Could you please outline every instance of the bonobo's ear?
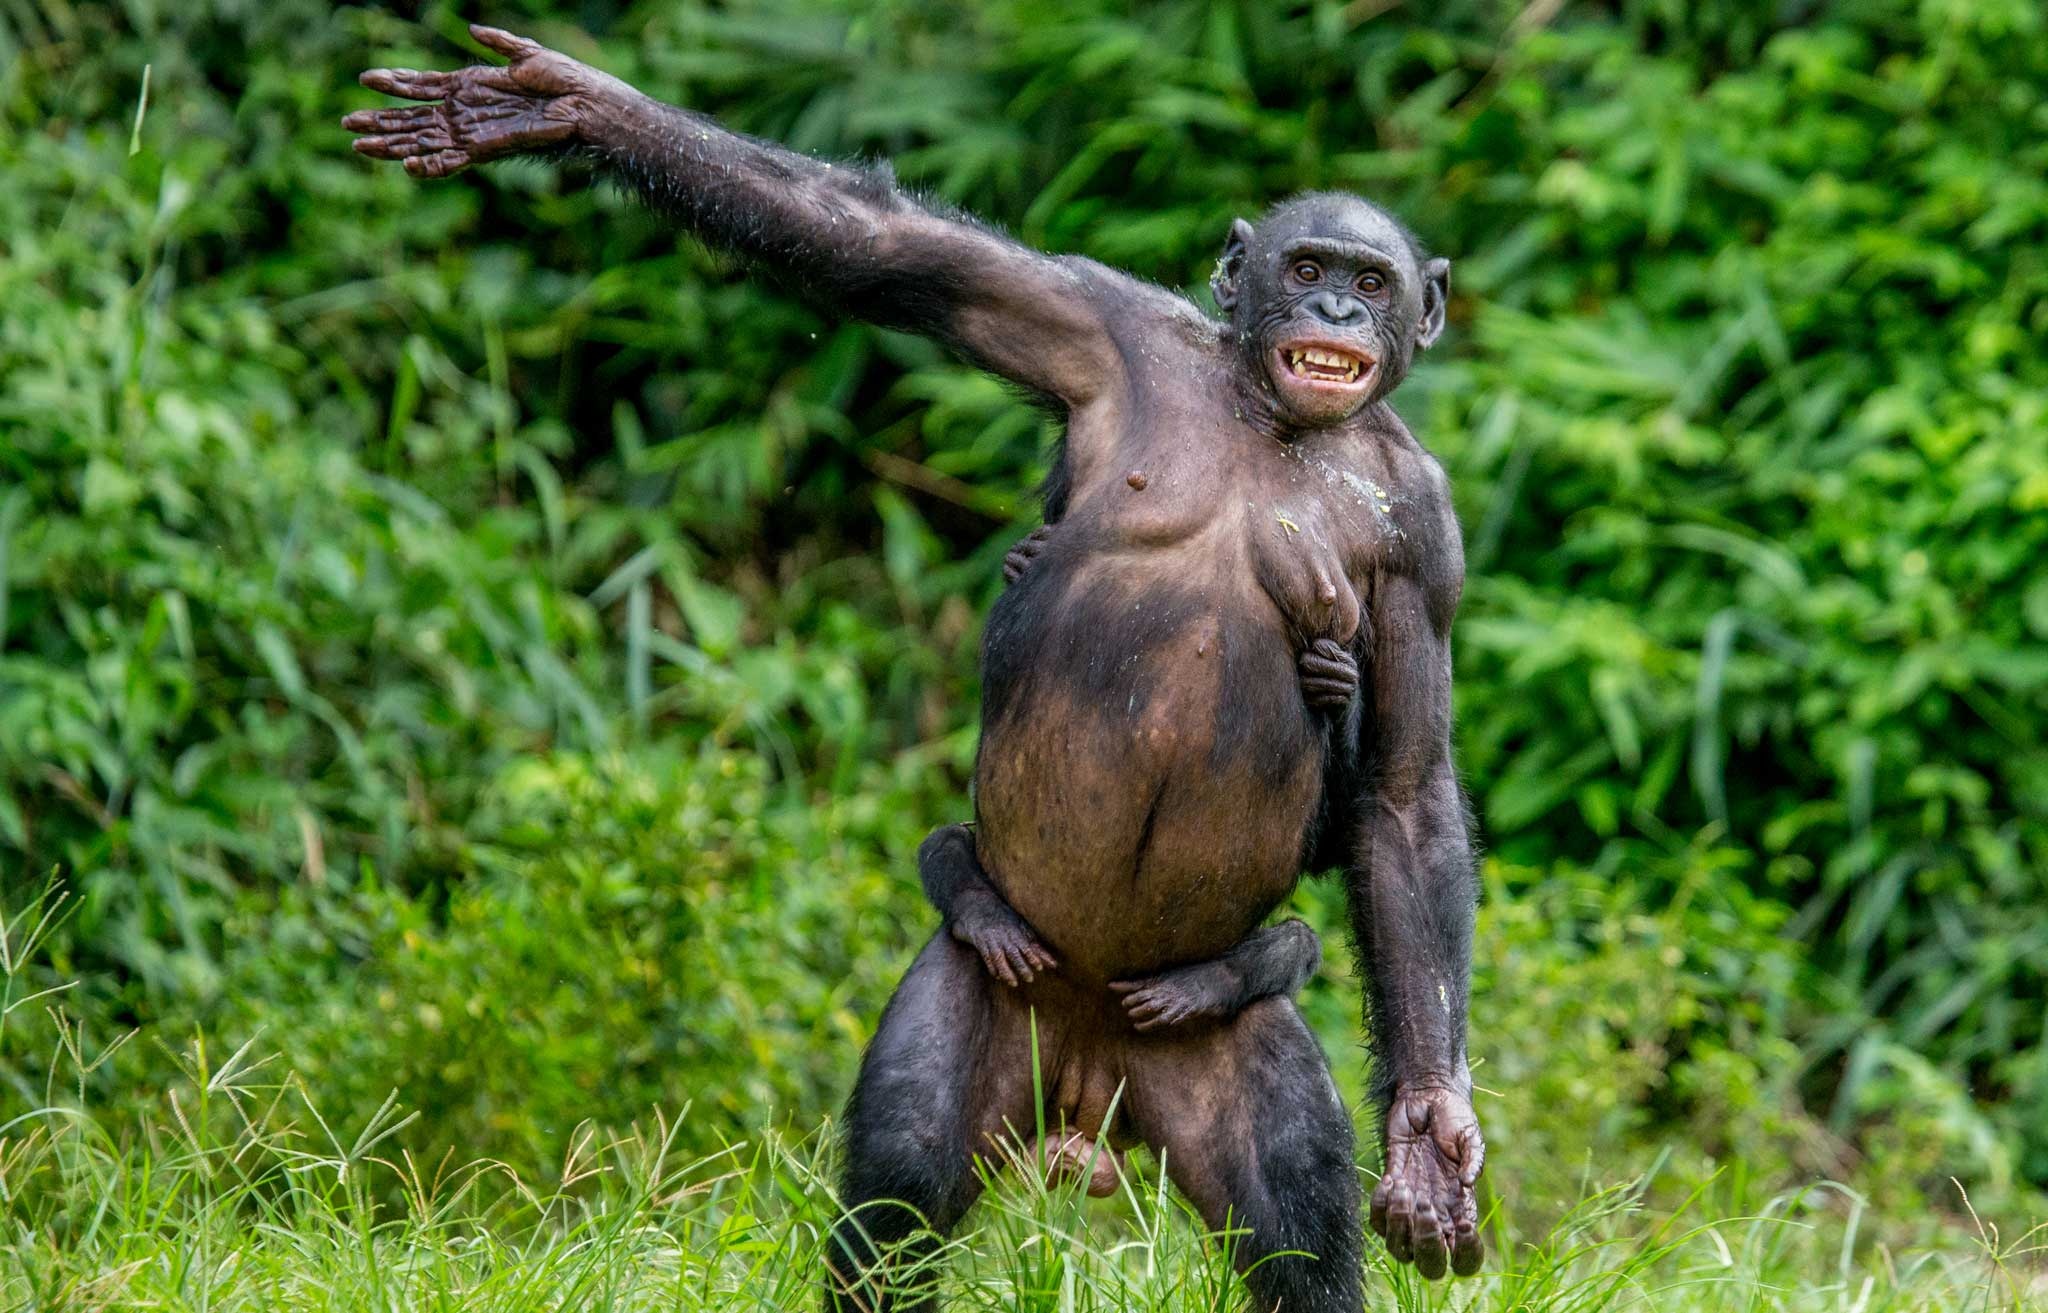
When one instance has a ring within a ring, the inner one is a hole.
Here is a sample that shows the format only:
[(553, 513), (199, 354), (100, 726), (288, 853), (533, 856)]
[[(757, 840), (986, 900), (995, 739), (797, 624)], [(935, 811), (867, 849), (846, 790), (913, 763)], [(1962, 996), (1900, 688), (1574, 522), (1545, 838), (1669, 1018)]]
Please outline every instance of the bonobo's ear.
[(1423, 308), (1417, 327), (1416, 350), (1424, 350), (1431, 346), (1440, 336), (1445, 326), (1449, 282), (1450, 262), (1443, 258), (1433, 258), (1425, 263), (1423, 270)]
[(1253, 234), (1253, 227), (1241, 217), (1233, 220), (1230, 232), (1211, 278), (1211, 289), (1218, 308), (1226, 315), (1231, 314), (1238, 299), (1238, 282)]

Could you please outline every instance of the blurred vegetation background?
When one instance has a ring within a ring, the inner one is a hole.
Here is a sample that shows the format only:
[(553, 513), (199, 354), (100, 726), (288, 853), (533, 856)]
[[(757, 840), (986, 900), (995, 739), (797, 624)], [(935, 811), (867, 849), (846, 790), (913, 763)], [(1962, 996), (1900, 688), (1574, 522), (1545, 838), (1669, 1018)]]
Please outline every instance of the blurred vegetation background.
[[(2036, 0), (1476, 0), (1323, 2), (1026, 0), (580, 0), (338, 7), (312, 0), (0, 0), (0, 908), (22, 907), (56, 871), (76, 906), (22, 985), (70, 982), (77, 1088), (50, 1087), (56, 1020), (30, 1005), (0, 1025), (0, 1114), (57, 1099), (148, 1106), (195, 1044), (277, 1048), (337, 1123), (362, 1119), (396, 1087), (422, 1144), (552, 1163), (574, 1125), (690, 1103), (699, 1138), (832, 1113), (894, 978), (937, 921), (918, 895), (911, 854), (928, 827), (966, 815), (979, 626), (1007, 545), (1034, 524), (1049, 428), (1015, 397), (918, 340), (832, 321), (753, 281), (610, 192), (532, 164), (430, 186), (353, 157), (337, 124), (366, 65), (448, 66), (472, 17), (511, 26), (741, 128), (824, 154), (888, 156), (904, 179), (1054, 250), (1082, 252), (1198, 295), (1229, 221), (1300, 188), (1352, 188), (1391, 205), (1455, 263), (1452, 331), (1398, 401), (1454, 477), (1473, 573), (1457, 633), (1459, 749), (1487, 851), (1473, 1039), (1496, 1190), (1529, 1217), (1650, 1160), (1765, 1179), (1847, 1178), (1906, 1220), (1997, 1207), (2035, 1211), (2048, 1176), (2048, 360), (2048, 27)], [(1351, 967), (1336, 950), (1305, 1000), (1354, 1100), (1363, 1090)], [(1336, 940), (1338, 890), (1321, 880), (1296, 899)]]

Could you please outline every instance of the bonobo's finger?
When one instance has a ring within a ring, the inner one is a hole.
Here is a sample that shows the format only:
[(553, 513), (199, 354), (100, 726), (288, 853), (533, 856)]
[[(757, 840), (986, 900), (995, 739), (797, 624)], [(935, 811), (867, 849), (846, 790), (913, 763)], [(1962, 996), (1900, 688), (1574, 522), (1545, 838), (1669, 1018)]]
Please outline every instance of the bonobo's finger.
[(470, 36), (481, 44), (501, 55), (513, 60), (528, 58), (544, 52), (545, 48), (537, 42), (494, 27), (472, 23), (469, 27)]
[(1356, 684), (1359, 673), (1357, 667), (1347, 660), (1335, 660), (1313, 653), (1303, 655), (1298, 664), (1300, 671), (1307, 675)]
[(404, 158), (404, 167), (409, 175), (418, 178), (439, 178), (449, 176), (468, 166), (471, 161), (467, 151), (452, 149), (428, 155), (417, 155)]
[(409, 106), (355, 111), (344, 116), (340, 124), (349, 131), (367, 134), (387, 134), (416, 131), (440, 122), (440, 108), (434, 105)]
[(1441, 1279), (1447, 1272), (1448, 1254), (1444, 1232), (1436, 1212), (1426, 1199), (1420, 1201), (1411, 1231), (1414, 1262), (1420, 1274), (1430, 1280)]
[(1012, 988), (1018, 983), (999, 947), (992, 942), (987, 942), (977, 939), (973, 944), (981, 957), (986, 970), (993, 976)]
[(1003, 945), (1004, 956), (1016, 981), (1020, 983), (1030, 983), (1035, 977), (1035, 972), (1029, 964), (1021, 946), (1013, 941)]
[(392, 160), (401, 160), (422, 152), (413, 149), (413, 134), (398, 134), (387, 136), (371, 136), (359, 137), (352, 142), (352, 149), (356, 152), (372, 158)]
[(452, 137), (443, 129), (435, 127), (412, 132), (358, 138), (351, 144), (357, 152), (375, 158), (401, 160), (457, 149)]
[(1320, 708), (1341, 706), (1349, 702), (1356, 691), (1355, 686), (1322, 680), (1304, 681), (1302, 688), (1305, 700), (1311, 705)]
[(384, 93), (409, 99), (427, 101), (443, 99), (456, 87), (456, 75), (444, 72), (403, 69), (372, 69), (359, 74), (359, 81), (362, 85)]
[(1383, 1177), (1371, 1196), (1369, 1207), (1369, 1224), (1374, 1233), (1385, 1239), (1389, 1233), (1388, 1201), (1391, 1189), (1388, 1179)]
[(1469, 1276), (1479, 1272), (1483, 1262), (1483, 1247), (1474, 1222), (1468, 1218), (1460, 1222), (1454, 1234), (1450, 1263), (1452, 1272), (1459, 1276)]
[(1387, 1210), (1388, 1227), (1385, 1237), (1388, 1253), (1398, 1262), (1412, 1262), (1414, 1255), (1412, 1239), (1413, 1204), (1412, 1192), (1405, 1185), (1397, 1183), (1390, 1198)]
[(1026, 950), (1036, 968), (1040, 970), (1049, 971), (1057, 970), (1057, 960), (1043, 944), (1035, 939), (1027, 941)]

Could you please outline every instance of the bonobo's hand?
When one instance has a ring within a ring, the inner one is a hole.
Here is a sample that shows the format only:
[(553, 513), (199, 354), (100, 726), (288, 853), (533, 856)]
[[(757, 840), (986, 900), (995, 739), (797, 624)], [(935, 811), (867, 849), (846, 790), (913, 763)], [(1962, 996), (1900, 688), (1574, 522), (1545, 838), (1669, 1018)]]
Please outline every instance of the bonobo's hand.
[(1057, 961), (1026, 922), (1000, 898), (983, 895), (962, 897), (956, 904), (948, 926), (954, 937), (976, 949), (990, 975), (1013, 987), (1033, 981), (1037, 972), (1056, 970)]
[(1014, 545), (1004, 560), (1003, 571), (1006, 584), (1013, 584), (1024, 574), (1049, 540), (1053, 530), (1052, 525), (1043, 525)]
[(1483, 1257), (1474, 1187), (1483, 1169), (1484, 1143), (1468, 1096), (1447, 1088), (1398, 1090), (1389, 1113), (1385, 1136), (1386, 1170), (1371, 1198), (1370, 1221), (1396, 1261), (1413, 1263), (1424, 1277), (1435, 1280), (1449, 1270), (1461, 1276), (1477, 1273)]
[(604, 106), (621, 104), (638, 94), (621, 81), (530, 40), (493, 28), (473, 24), (469, 29), (475, 40), (512, 60), (507, 66), (473, 66), (450, 72), (378, 69), (360, 75), (362, 84), (397, 97), (438, 103), (349, 113), (342, 126), (359, 134), (353, 149), (374, 158), (400, 160), (412, 177), (442, 177), (490, 160), (573, 143)]
[(1359, 690), (1361, 670), (1349, 650), (1330, 638), (1319, 638), (1303, 653), (1298, 662), (1302, 690), (1309, 707), (1325, 710), (1336, 710), (1346, 707)]
[(1205, 962), (1137, 980), (1109, 982), (1109, 989), (1121, 995), (1125, 1011), (1137, 1031), (1150, 1032), (1225, 1017), (1238, 990), (1238, 982), (1228, 968), (1217, 962)]

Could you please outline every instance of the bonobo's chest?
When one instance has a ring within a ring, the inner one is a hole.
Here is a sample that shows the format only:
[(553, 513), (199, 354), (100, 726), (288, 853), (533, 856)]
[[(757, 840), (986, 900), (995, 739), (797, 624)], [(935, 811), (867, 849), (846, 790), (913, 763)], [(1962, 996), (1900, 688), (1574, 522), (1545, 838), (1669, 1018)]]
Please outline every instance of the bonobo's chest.
[(1406, 522), (1416, 511), (1400, 477), (1401, 444), (1365, 417), (1351, 426), (1280, 440), (1232, 418), (1228, 398), (1189, 396), (1163, 399), (1144, 423), (1131, 426), (1114, 445), (1115, 467), (1092, 470), (1076, 489), (1075, 511), (1098, 524), (1107, 545), (1156, 559), (1161, 568), (1224, 587), (1252, 589), (1270, 603), (1299, 642), (1327, 636), (1348, 644), (1359, 628), (1365, 582), (1402, 549), (1413, 527)]

